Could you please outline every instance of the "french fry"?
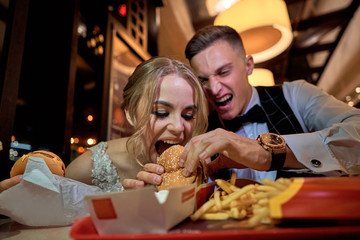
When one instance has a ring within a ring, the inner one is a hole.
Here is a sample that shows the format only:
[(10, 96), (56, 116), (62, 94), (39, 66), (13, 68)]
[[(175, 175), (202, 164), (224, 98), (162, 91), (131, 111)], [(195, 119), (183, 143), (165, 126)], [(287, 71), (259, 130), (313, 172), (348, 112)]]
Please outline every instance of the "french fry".
[(287, 186), (282, 184), (278, 182), (273, 181), (275, 180), (266, 179), (261, 180), (266, 184), (270, 186), (272, 186), (282, 191), (285, 191), (287, 188)]
[(225, 220), (230, 218), (229, 214), (228, 214), (224, 212), (219, 212), (215, 213), (207, 213), (203, 214), (200, 218), (202, 220)]
[(257, 190), (267, 192), (273, 191), (277, 191), (278, 189), (272, 186), (263, 185), (259, 185), (258, 187), (257, 185)]
[(247, 213), (245, 209), (238, 210), (240, 209), (238, 208), (231, 208), (230, 211), (230, 215), (232, 218), (239, 219), (244, 219), (246, 217)]
[(232, 173), (230, 181), (230, 184), (233, 186), (235, 186), (236, 182), (236, 173)]
[(286, 190), (291, 184), (293, 180), (289, 179), (281, 178), (275, 181), (267, 179), (262, 180), (263, 184), (250, 184), (240, 188), (236, 186), (236, 174), (232, 174), (230, 181), (226, 181), (221, 179), (216, 179), (215, 181), (219, 187), (205, 204), (196, 211), (190, 218), (194, 221), (199, 219), (206, 220), (223, 220), (231, 218), (239, 220), (239, 224), (235, 223), (226, 225), (229, 227), (244, 227), (253, 228), (261, 224), (271, 224), (273, 220), (270, 217), (269, 201), (272, 197), (276, 196)]
[(230, 187), (230, 183), (222, 179), (216, 179), (215, 181), (218, 186), (222, 189), (228, 194), (232, 193), (233, 191)]
[(282, 184), (288, 187), (289, 186), (290, 186), (292, 182), (291, 179), (287, 178), (281, 178), (277, 179), (277, 182)]
[(189, 217), (194, 221), (195, 221), (201, 217), (201, 215), (205, 214), (214, 204), (214, 199), (210, 199), (210, 200), (206, 202), (192, 215)]
[(222, 206), (220, 196), (220, 192), (218, 191), (216, 191), (214, 195), (214, 203), (217, 210), (221, 210), (222, 208)]
[(263, 208), (255, 214), (249, 219), (248, 224), (249, 228), (252, 228), (259, 224), (263, 218), (268, 217), (270, 214), (270, 212), (268, 208)]
[(223, 206), (224, 207), (229, 206), (231, 201), (232, 201), (238, 198), (242, 195), (254, 188), (254, 186), (252, 185), (246, 185), (248, 186), (244, 186), (241, 190), (233, 192), (229, 197), (224, 200), (222, 204)]

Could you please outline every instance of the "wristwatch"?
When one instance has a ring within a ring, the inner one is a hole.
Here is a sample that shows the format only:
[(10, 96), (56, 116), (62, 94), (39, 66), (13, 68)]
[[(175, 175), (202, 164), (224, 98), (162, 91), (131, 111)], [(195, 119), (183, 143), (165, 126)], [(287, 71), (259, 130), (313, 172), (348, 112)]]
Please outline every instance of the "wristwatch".
[(273, 133), (266, 133), (258, 136), (257, 140), (259, 143), (263, 148), (271, 153), (271, 166), (269, 170), (267, 171), (277, 170), (282, 169), (284, 165), (286, 156), (286, 143), (284, 139), (284, 138), (277, 134)]

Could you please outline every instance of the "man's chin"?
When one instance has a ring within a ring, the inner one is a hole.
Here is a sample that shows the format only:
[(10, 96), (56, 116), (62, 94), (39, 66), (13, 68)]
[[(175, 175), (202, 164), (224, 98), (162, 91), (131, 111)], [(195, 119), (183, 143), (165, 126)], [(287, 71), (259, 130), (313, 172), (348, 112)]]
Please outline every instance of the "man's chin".
[(219, 113), (219, 114), (221, 118), (221, 119), (226, 120), (231, 120), (235, 118), (237, 116), (228, 112), (225, 113)]

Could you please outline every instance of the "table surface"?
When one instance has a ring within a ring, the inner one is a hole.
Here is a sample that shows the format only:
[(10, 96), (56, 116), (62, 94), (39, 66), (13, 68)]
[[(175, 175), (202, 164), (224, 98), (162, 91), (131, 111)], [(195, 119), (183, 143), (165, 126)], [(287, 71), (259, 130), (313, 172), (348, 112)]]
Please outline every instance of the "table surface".
[(29, 227), (15, 222), (7, 218), (3, 218), (5, 219), (0, 219), (0, 239), (13, 240), (21, 240), (25, 239), (30, 240), (68, 240), (72, 239), (69, 234), (72, 226), (58, 227)]

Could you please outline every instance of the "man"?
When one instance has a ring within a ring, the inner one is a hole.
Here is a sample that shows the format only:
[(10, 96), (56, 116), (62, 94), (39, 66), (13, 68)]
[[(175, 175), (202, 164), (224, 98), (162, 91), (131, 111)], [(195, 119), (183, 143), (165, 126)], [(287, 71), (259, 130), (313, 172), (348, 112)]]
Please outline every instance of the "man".
[[(280, 177), (302, 176), (306, 174), (337, 175), (342, 174), (351, 175), (360, 174), (360, 110), (349, 106), (322, 91), (315, 86), (301, 80), (286, 83), (281, 86), (255, 88), (249, 84), (248, 77), (252, 72), (254, 65), (252, 57), (246, 55), (240, 36), (234, 29), (224, 26), (209, 26), (199, 31), (189, 42), (185, 50), (186, 56), (202, 83), (213, 111), (209, 117), (209, 132), (195, 137), (187, 144), (180, 165), (185, 166), (183, 174), (188, 177), (196, 168), (199, 160), (213, 158), (212, 162), (208, 164), (210, 174), (217, 178), (229, 178), (232, 172), (236, 172), (238, 177), (244, 177), (260, 180), (264, 178), (274, 179)], [(162, 168), (155, 164), (148, 164), (138, 175), (138, 180), (126, 180), (123, 185), (129, 187), (143, 186), (143, 182), (158, 185), (161, 181)], [(247, 113), (255, 113), (249, 117)], [(245, 119), (240, 118), (245, 115)]]
[[(218, 157), (209, 164), (211, 172), (227, 167), (236, 168), (217, 173), (228, 179), (230, 172), (237, 172), (237, 177), (247, 177), (259, 180), (266, 178), (274, 179), (281, 176), (298, 176), (287, 172), (283, 172), (284, 169), (300, 169), (310, 172), (333, 175), (337, 173), (350, 174), (360, 174), (360, 110), (351, 107), (326, 94), (314, 86), (304, 81), (297, 81), (286, 83), (282, 86), (253, 88), (248, 81), (248, 77), (252, 72), (254, 65), (252, 56), (246, 56), (240, 36), (234, 29), (224, 26), (209, 26), (199, 31), (189, 42), (185, 51), (187, 57), (202, 83), (210, 102), (214, 109), (209, 118), (210, 129), (215, 129), (192, 139), (187, 146), (183, 155), (184, 175), (189, 175), (195, 168), (200, 158), (206, 159), (219, 153)], [(276, 152), (278, 146), (262, 142), (265, 139), (256, 140), (258, 136), (269, 132), (278, 134), (270, 137), (286, 141), (285, 152)], [(252, 119), (248, 115), (246, 120), (237, 117), (246, 114), (256, 105), (260, 106)]]

